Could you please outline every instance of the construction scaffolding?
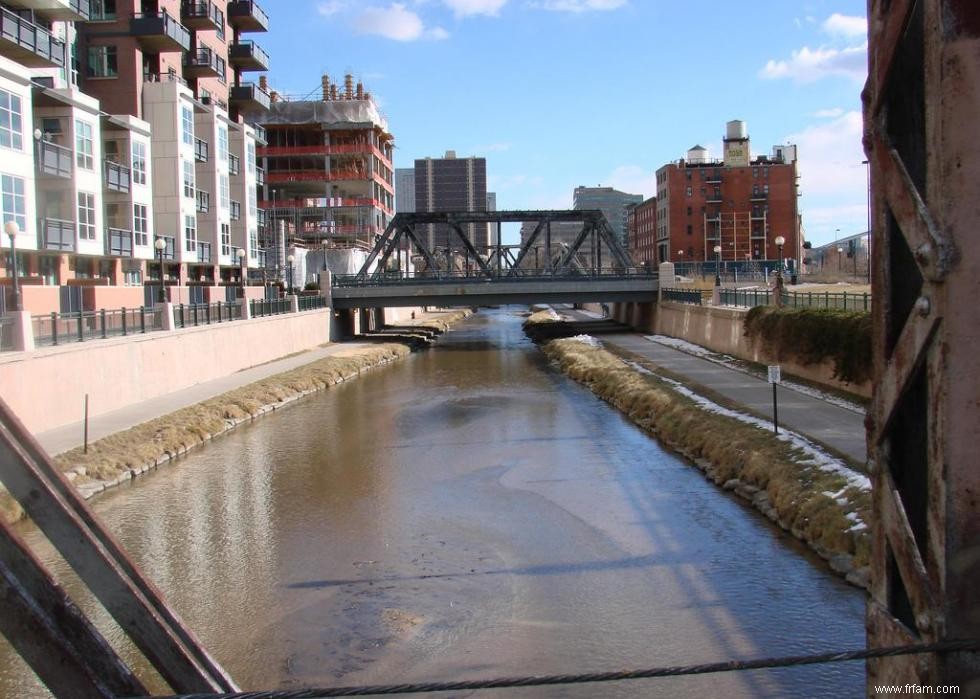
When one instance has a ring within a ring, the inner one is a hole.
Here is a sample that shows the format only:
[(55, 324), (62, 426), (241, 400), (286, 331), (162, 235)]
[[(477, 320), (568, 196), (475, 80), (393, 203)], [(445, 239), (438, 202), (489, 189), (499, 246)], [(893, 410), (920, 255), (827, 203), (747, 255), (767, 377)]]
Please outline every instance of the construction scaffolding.
[(355, 87), (352, 75), (346, 75), (342, 91), (325, 74), (321, 80), (321, 100), (289, 100), (274, 92), (271, 110), (260, 119), (266, 131), (267, 146), (258, 149), (257, 156), (263, 159), (267, 175), (259, 207), (265, 210), (272, 230), (282, 232), (286, 246), (370, 249), (394, 213), (393, 137), (376, 104), (360, 82)]

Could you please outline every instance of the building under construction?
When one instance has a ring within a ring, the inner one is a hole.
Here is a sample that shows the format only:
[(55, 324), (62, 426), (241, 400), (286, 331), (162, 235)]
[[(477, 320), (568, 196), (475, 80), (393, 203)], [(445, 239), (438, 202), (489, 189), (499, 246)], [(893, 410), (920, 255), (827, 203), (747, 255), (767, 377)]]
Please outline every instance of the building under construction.
[(348, 74), (342, 86), (332, 82), (327, 75), (322, 76), (320, 100), (291, 99), (272, 92), (271, 109), (260, 120), (266, 131), (268, 146), (258, 149), (257, 155), (264, 160), (266, 179), (259, 207), (266, 210), (270, 229), (278, 239), (269, 241), (269, 248), (284, 254), (287, 247), (298, 246), (316, 250), (343, 248), (371, 249), (377, 234), (383, 232), (394, 212), (394, 196), (392, 159), (393, 139), (387, 123), (370, 94)]

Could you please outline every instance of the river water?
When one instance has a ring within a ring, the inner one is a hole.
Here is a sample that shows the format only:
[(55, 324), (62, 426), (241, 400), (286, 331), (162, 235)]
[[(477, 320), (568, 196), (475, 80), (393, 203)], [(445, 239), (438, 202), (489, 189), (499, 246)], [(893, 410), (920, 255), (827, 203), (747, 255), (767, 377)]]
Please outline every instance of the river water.
[[(483, 678), (527, 674), (572, 673), (699, 663), (862, 647), (864, 594), (842, 582), (797, 543), (559, 372), (524, 338), (517, 309), (484, 310), (441, 338), (436, 347), (295, 404), (229, 434), (177, 463), (98, 498), (92, 506), (221, 664), (247, 689)], [(493, 697), (858, 697), (864, 692), (861, 662), (664, 680), (438, 695)], [(5, 644), (0, 648), (0, 696), (44, 696), (29, 671)], [(133, 654), (111, 622), (83, 595), (81, 601), (127, 658)], [(55, 555), (40, 547), (49, 565), (75, 587)]]

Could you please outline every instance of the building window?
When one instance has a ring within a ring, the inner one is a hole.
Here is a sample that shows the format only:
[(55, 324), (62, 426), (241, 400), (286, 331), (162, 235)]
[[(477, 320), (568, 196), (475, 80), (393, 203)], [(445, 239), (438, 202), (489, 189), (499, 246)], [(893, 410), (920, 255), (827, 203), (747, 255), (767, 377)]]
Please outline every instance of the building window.
[(193, 113), (190, 107), (183, 106), (182, 109), (182, 137), (183, 143), (193, 146), (194, 140), (194, 134)]
[(687, 215), (690, 216), (692, 215), (692, 208), (693, 207), (689, 206), (687, 208)]
[(687, 227), (687, 233), (688, 235), (692, 235), (693, 233), (693, 226), (690, 224), (688, 224)]
[(248, 212), (251, 217), (257, 217), (257, 192), (256, 188), (250, 188), (248, 194)]
[(258, 245), (258, 237), (257, 230), (249, 230), (249, 255), (250, 259), (257, 259)]
[(768, 194), (769, 192), (769, 186), (768, 184), (764, 184), (763, 187), (763, 192), (764, 194)]
[(75, 120), (76, 138), (76, 163), (78, 167), (89, 170), (94, 170), (94, 161), (93, 128), (91, 124), (80, 120)]
[(687, 186), (686, 189), (686, 196), (690, 197), (691, 195), (692, 197), (692, 188), (691, 186)]
[(230, 189), (229, 176), (225, 174), (221, 174), (219, 177), (219, 207), (223, 210), (230, 208)]
[(193, 162), (184, 160), (183, 163), (183, 189), (184, 197), (189, 198), (195, 198), (195, 171)]
[(116, 0), (91, 0), (89, 17), (90, 21), (110, 21), (116, 19)]
[(758, 187), (757, 185), (753, 185), (752, 190), (752, 195), (757, 195), (758, 193)]
[(25, 182), (24, 178), (3, 174), (0, 178), (0, 189), (2, 189), (2, 216), (4, 222), (11, 221), (16, 222), (21, 231), (26, 230), (26, 213)]
[(146, 162), (147, 154), (146, 143), (135, 141), (132, 144), (132, 180), (134, 184), (138, 184), (145, 185), (147, 181), (146, 168)]
[(111, 78), (118, 77), (118, 69), (117, 46), (91, 46), (88, 48), (87, 71), (87, 76), (93, 78)]
[(189, 252), (195, 252), (197, 249), (197, 232), (196, 217), (192, 215), (185, 215), (185, 224), (184, 228), (185, 238), (185, 250)]
[(231, 244), (230, 225), (228, 224), (222, 223), (220, 227), (221, 243), (221, 256), (230, 256), (231, 252)]
[(0, 90), (0, 146), (19, 150), (23, 150), (23, 142), (22, 105), (20, 96), (14, 94), (4, 90)]
[(758, 176), (758, 168), (752, 168), (752, 174), (753, 178), (757, 178)]
[(255, 143), (250, 141), (246, 146), (246, 161), (247, 169), (249, 174), (254, 174), (256, 167), (256, 148)]
[(219, 126), (218, 133), (218, 153), (219, 163), (228, 161), (228, 129), (224, 126)]
[(217, 25), (216, 36), (218, 39), (223, 41), (225, 37), (225, 21), (224, 12), (218, 9), (215, 9), (215, 20)]
[(89, 240), (94, 240), (96, 227), (95, 212), (95, 199), (94, 194), (82, 192), (79, 192), (77, 196), (78, 210), (78, 234), (80, 239)]
[(134, 233), (135, 245), (140, 246), (146, 246), (149, 244), (148, 233), (148, 227), (147, 206), (140, 204), (134, 204), (133, 209)]

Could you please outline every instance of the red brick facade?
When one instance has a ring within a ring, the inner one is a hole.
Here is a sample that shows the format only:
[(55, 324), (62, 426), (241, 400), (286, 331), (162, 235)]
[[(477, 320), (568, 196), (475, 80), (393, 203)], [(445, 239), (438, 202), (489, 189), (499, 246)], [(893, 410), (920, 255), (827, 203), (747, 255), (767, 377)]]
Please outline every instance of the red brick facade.
[(656, 233), (657, 197), (652, 197), (639, 204), (631, 207), (628, 216), (628, 239), (629, 251), (634, 263), (638, 265), (650, 264), (654, 266), (658, 263)]

